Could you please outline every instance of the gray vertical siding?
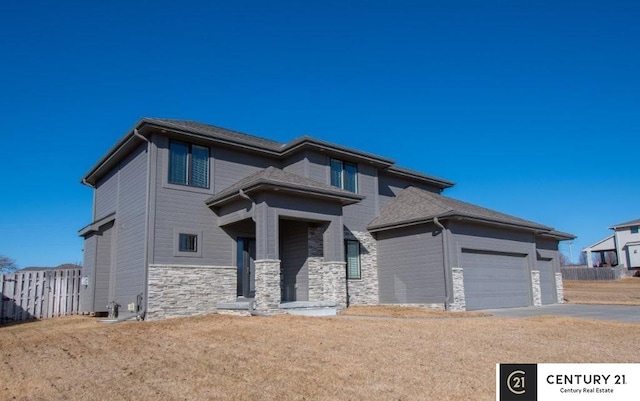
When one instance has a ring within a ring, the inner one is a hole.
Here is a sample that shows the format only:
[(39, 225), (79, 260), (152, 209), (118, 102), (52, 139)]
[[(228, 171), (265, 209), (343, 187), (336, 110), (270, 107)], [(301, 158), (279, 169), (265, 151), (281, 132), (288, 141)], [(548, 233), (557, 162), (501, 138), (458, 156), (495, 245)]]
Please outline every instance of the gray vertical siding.
[(423, 304), (438, 303), (443, 304), (445, 300), (445, 284), (441, 233), (437, 233), (434, 226), (420, 225), (377, 233), (378, 245), (378, 261), (379, 299), (381, 303), (408, 303)]
[(113, 235), (114, 221), (100, 228), (100, 232), (93, 236), (97, 241), (96, 263), (94, 285), (94, 301), (91, 311), (96, 312), (107, 311), (107, 304), (112, 300), (109, 299), (112, 268), (113, 246)]
[(146, 199), (147, 195), (147, 144), (144, 143), (122, 162), (119, 171), (119, 182), (115, 229), (116, 252), (114, 265), (115, 273), (115, 301), (124, 307), (129, 303), (135, 302), (138, 294), (145, 292), (144, 283), (146, 268), (144, 264), (145, 256)]
[(284, 287), (285, 295), (292, 291), (295, 295), (293, 299), (287, 299), (290, 301), (308, 301), (309, 283), (307, 259), (308, 255), (308, 223), (299, 221), (287, 220), (282, 219), (280, 222), (280, 252), (281, 266), (285, 288)]
[(82, 276), (88, 278), (88, 283), (85, 287), (83, 284), (80, 288), (80, 312), (91, 312), (94, 304), (95, 275), (96, 253), (97, 237), (95, 234), (91, 234), (85, 238), (83, 247), (84, 249), (83, 257)]

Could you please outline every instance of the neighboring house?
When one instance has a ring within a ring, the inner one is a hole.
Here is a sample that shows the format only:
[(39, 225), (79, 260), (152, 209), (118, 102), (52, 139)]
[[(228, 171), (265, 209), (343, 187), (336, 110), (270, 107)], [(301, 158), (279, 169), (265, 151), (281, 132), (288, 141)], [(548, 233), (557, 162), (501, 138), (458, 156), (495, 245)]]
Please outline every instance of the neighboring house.
[(353, 304), (409, 304), (456, 310), (527, 306), (561, 302), (562, 282), (559, 273), (558, 242), (575, 237), (535, 223), (446, 197), (440, 193), (454, 183), (397, 166), (389, 159), (305, 136), (284, 144), (196, 122), (143, 118), (107, 152), (81, 181), (94, 189), (93, 222), (79, 231), (85, 239), (81, 307), (84, 312), (103, 312), (111, 302), (121, 305), (120, 315), (145, 314), (149, 319), (209, 312), (227, 308), (251, 308), (252, 312), (269, 314), (298, 307), (318, 306), (343, 308)]
[[(628, 270), (640, 268), (640, 219), (636, 219), (631, 221), (615, 225), (609, 228), (615, 231), (613, 234), (582, 250), (587, 253), (587, 259), (589, 266), (601, 265), (618, 266), (626, 267)], [(599, 263), (594, 263), (593, 254), (595, 253), (599, 254)]]

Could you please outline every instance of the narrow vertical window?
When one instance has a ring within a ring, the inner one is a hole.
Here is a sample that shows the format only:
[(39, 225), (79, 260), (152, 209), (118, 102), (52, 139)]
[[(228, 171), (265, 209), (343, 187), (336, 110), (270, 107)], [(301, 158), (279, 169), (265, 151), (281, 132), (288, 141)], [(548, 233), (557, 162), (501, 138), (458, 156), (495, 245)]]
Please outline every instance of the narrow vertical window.
[(191, 180), (190, 185), (203, 188), (207, 188), (208, 184), (209, 170), (208, 172), (209, 158), (209, 148), (200, 146), (193, 145), (191, 155)]
[(356, 164), (350, 163), (344, 163), (344, 184), (343, 189), (352, 192), (357, 192), (357, 168)]
[(187, 185), (188, 158), (189, 146), (184, 143), (171, 141), (170, 144), (169, 171), (169, 182), (177, 184)]
[(345, 240), (346, 248), (347, 276), (348, 279), (361, 279), (360, 252), (360, 245), (358, 241), (348, 240), (346, 242)]
[(341, 161), (333, 159), (331, 159), (331, 185), (339, 188), (343, 188), (342, 174), (343, 166)]

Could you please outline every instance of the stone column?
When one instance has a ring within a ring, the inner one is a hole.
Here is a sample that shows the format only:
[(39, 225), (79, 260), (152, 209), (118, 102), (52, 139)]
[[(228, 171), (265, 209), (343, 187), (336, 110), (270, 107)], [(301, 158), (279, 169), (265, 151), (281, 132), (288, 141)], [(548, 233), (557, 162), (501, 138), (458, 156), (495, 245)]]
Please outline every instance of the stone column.
[(324, 228), (319, 226), (309, 226), (308, 231), (308, 253), (307, 264), (309, 279), (309, 301), (319, 301), (324, 300), (323, 265), (323, 240)]
[(338, 309), (346, 309), (346, 262), (339, 262), (331, 261), (331, 262), (322, 262), (323, 280), (323, 286), (324, 300), (332, 301), (336, 302)]
[(355, 280), (348, 280), (348, 293), (350, 305), (363, 304), (375, 304), (379, 303), (378, 292), (377, 246), (377, 242), (373, 236), (367, 232), (353, 232), (345, 231), (345, 239), (356, 240), (360, 243), (361, 247), (360, 262), (361, 266), (361, 279)]
[(562, 273), (558, 272), (559, 273), (555, 273), (555, 281), (556, 285), (557, 301), (559, 303), (564, 303), (563, 282), (562, 277)]
[(533, 306), (537, 307), (542, 306), (542, 301), (540, 281), (540, 271), (531, 271), (532, 292), (533, 296)]
[(466, 309), (465, 293), (464, 288), (464, 283), (463, 268), (454, 267), (452, 270), (453, 301), (449, 306), (449, 310), (454, 311), (465, 311)]
[(280, 260), (261, 259), (255, 261), (255, 288), (254, 307), (257, 312), (271, 314), (278, 312), (281, 301), (280, 272)]

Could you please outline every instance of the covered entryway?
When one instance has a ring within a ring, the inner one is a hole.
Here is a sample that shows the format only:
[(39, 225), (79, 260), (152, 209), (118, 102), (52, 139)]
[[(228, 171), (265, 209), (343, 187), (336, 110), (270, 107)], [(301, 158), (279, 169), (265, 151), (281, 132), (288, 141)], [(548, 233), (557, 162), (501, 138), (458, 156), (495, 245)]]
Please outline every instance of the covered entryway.
[(558, 302), (553, 264), (553, 259), (549, 258), (542, 258), (537, 260), (537, 268), (540, 273), (540, 280), (541, 300), (542, 304), (553, 304)]
[(527, 268), (526, 255), (466, 249), (462, 249), (461, 256), (461, 266), (464, 272), (464, 282), (466, 309), (473, 310), (530, 306), (530, 294), (531, 282)]

